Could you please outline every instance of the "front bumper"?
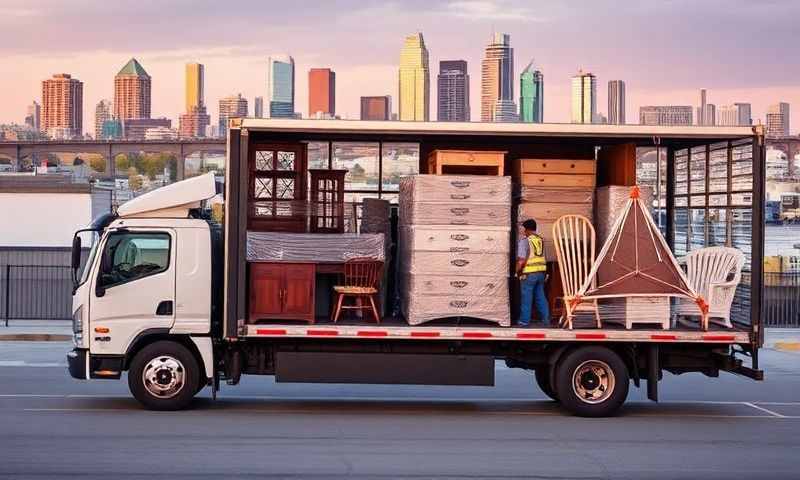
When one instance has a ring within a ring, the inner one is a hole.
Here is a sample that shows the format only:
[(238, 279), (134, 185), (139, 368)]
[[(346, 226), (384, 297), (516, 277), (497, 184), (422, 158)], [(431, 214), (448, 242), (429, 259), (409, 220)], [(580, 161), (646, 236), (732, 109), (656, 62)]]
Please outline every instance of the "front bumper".
[(67, 353), (67, 361), (69, 373), (73, 378), (80, 379), (87, 379), (87, 367), (89, 355), (88, 350), (75, 348)]

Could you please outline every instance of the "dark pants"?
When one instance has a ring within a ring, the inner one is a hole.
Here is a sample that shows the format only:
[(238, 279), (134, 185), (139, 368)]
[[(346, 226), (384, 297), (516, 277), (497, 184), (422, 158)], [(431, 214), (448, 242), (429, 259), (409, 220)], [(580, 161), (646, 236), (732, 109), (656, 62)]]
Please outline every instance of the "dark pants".
[(518, 322), (518, 326), (526, 326), (530, 324), (532, 303), (535, 303), (537, 314), (544, 325), (548, 325), (550, 321), (549, 307), (544, 288), (546, 276), (545, 272), (536, 272), (538, 273), (527, 274), (526, 278), (520, 281), (520, 316)]

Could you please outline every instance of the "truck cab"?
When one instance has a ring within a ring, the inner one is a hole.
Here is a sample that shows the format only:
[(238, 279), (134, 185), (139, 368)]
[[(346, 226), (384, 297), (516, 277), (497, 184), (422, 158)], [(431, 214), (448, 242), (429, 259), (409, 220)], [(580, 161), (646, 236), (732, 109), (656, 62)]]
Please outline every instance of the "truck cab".
[(212, 316), (212, 238), (215, 234), (215, 225), (196, 214), (201, 202), (217, 195), (214, 175), (210, 173), (150, 192), (120, 206), (116, 214), (100, 217), (90, 227), (75, 234), (72, 254), (74, 274), (73, 314), (74, 348), (68, 355), (69, 370), (73, 377), (82, 379), (103, 378), (120, 378), (122, 371), (130, 369), (129, 384), (138, 399), (168, 407), (172, 400), (190, 393), (190, 398), (213, 378), (213, 358), (211, 340)]

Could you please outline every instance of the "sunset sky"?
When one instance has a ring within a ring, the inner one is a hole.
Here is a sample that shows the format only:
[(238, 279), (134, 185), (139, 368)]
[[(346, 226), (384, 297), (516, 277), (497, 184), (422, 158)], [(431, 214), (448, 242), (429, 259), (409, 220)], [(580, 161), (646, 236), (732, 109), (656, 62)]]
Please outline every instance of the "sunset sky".
[(752, 102), (754, 119), (763, 119), (767, 104), (783, 100), (792, 103), (792, 134), (800, 127), (800, 64), (796, 53), (800, 43), (800, 0), (545, 1), (541, 0), (364, 1), (154, 0), (0, 0), (0, 30), (5, 38), (0, 47), (0, 123), (23, 122), (26, 104), (41, 100), (41, 81), (58, 72), (69, 73), (84, 82), (84, 131), (93, 131), (94, 107), (100, 99), (113, 97), (113, 76), (132, 57), (136, 57), (153, 78), (153, 116), (172, 117), (174, 127), (183, 108), (184, 63), (196, 61), (206, 66), (206, 103), (216, 123), (219, 97), (240, 92), (252, 103), (253, 96), (266, 96), (266, 57), (273, 53), (289, 53), (296, 62), (296, 110), (307, 115), (307, 77), (309, 67), (331, 67), (337, 74), (337, 113), (347, 118), (358, 118), (360, 95), (392, 95), (394, 109), (397, 105), (397, 68), (404, 35), (422, 31), (431, 56), (431, 118), (436, 118), (435, 83), (439, 60), (464, 59), (470, 64), (472, 120), (479, 119), (480, 59), (492, 30), (511, 34), (517, 76), (532, 57), (545, 76), (545, 122), (568, 122), (570, 78), (580, 67), (598, 76), (598, 112), (607, 112), (607, 80), (621, 79), (627, 82), (627, 121), (637, 123), (639, 106), (654, 104), (698, 105), (700, 88), (707, 88), (709, 103)]

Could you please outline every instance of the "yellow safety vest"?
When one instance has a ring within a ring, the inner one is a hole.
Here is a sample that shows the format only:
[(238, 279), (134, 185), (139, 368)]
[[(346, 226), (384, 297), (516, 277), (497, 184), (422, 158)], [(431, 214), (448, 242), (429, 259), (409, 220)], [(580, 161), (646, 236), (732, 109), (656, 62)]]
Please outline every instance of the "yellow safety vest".
[(542, 272), (546, 272), (546, 260), (544, 254), (543, 240), (540, 236), (533, 234), (527, 238), (529, 245), (529, 252), (523, 272), (523, 274)]

